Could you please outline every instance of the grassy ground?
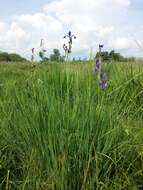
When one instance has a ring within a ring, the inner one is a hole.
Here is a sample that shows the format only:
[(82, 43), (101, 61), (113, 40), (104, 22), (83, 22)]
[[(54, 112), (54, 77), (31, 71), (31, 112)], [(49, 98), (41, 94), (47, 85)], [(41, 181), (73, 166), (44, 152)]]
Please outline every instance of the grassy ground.
[(39, 65), (33, 70), (28, 64), (0, 64), (0, 189), (9, 190), (94, 190), (137, 190), (143, 188), (143, 106), (143, 67), (142, 63), (116, 63), (105, 66), (105, 69), (109, 76), (108, 87), (106, 91), (102, 91), (98, 85), (97, 77), (92, 71), (92, 66), (89, 64), (59, 64)]

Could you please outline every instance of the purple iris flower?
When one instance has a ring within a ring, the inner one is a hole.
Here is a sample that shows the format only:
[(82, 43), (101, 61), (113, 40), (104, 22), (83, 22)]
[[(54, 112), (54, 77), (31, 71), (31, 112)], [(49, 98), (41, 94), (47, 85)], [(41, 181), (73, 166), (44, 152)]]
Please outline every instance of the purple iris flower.
[(106, 90), (106, 85), (105, 81), (104, 81), (100, 79), (99, 82), (99, 84), (102, 89), (102, 90)]
[(95, 74), (97, 72), (99, 72), (100, 68), (100, 63), (99, 59), (97, 59), (95, 64), (94, 66), (94, 70)]
[(75, 40), (76, 38), (76, 36), (74, 34), (73, 36), (70, 30), (68, 33), (68, 35), (65, 35), (64, 38), (68, 37), (69, 39), (69, 43), (72, 44), (73, 37)]
[(102, 90), (106, 90), (107, 84), (107, 79), (108, 81), (107, 74), (105, 72), (101, 71), (100, 77), (99, 84), (102, 89)]
[(96, 61), (96, 67), (98, 71), (100, 68), (100, 62), (98, 58)]
[[(96, 62), (94, 66), (94, 72), (98, 74), (99, 81), (98, 79), (99, 86), (103, 89), (101, 90), (106, 90), (108, 77), (107, 78), (107, 74), (102, 70), (102, 66), (100, 60), (100, 59), (96, 59)], [(99, 45), (99, 52), (100, 58), (104, 55), (104, 52), (102, 52), (102, 48), (105, 47), (103, 45)]]

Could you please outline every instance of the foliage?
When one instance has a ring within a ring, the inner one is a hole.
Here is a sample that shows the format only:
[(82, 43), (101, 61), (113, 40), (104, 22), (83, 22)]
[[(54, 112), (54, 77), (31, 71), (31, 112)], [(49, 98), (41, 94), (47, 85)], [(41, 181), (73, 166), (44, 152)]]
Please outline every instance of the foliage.
[(58, 61), (56, 62), (60, 61), (63, 61), (64, 59), (61, 55), (59, 50), (57, 49), (53, 49), (53, 54), (50, 55), (50, 60), (53, 61)]
[(41, 63), (44, 62), (48, 62), (49, 60), (49, 58), (45, 56), (45, 52), (44, 51), (40, 51), (39, 54), (40, 59), (41, 57)]
[(0, 62), (22, 62), (26, 61), (26, 59), (15, 53), (11, 53), (11, 54), (4, 52), (0, 52)]
[(44, 59), (44, 55), (42, 51), (40, 51), (39, 53), (39, 57), (41, 58), (42, 61)]
[[(120, 53), (117, 53), (113, 50), (109, 52), (107, 51), (103, 52), (102, 59), (104, 61), (110, 61), (123, 62), (134, 61), (134, 60), (133, 56), (132, 58), (127, 58), (123, 57)], [(100, 57), (99, 56), (99, 52), (96, 53), (96, 58)]]
[(111, 190), (115, 189), (120, 190), (143, 189), (143, 130), (142, 126), (143, 120), (143, 89), (143, 67), (142, 63), (110, 64), (105, 69), (110, 72), (109, 84), (105, 93), (98, 87), (96, 75), (92, 71), (92, 65), (83, 63), (85, 64), (59, 64), (37, 65), (34, 77), (29, 64), (0, 64), (0, 189), (29, 190), (90, 190), (94, 189), (99, 190)]

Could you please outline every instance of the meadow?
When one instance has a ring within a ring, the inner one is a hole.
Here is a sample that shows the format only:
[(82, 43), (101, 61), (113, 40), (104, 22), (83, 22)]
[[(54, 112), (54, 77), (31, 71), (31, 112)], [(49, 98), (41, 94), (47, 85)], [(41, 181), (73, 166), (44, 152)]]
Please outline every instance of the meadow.
[(143, 189), (143, 62), (114, 63), (107, 65), (105, 69), (109, 77), (107, 89), (103, 91), (98, 84), (98, 79), (92, 68), (93, 63), (68, 63), (59, 63), (40, 64), (33, 68), (27, 63), (16, 63), (8, 64), (4, 63), (0, 64), (0, 189), (3, 190), (139, 190)]

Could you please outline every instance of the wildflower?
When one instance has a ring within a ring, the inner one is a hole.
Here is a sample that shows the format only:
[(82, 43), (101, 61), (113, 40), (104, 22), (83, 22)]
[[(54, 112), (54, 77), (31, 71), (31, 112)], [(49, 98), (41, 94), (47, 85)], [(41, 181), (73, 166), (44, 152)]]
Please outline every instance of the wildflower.
[(76, 39), (76, 36), (71, 33), (71, 31), (69, 31), (67, 35), (64, 36), (64, 38), (68, 38), (69, 39), (68, 44), (69, 45), (64, 44), (63, 47), (66, 55), (68, 58), (68, 53), (69, 55), (72, 51), (71, 52), (72, 48), (73, 38)]
[(102, 52), (102, 47), (103, 49), (104, 45), (100, 45), (99, 43), (99, 52)]
[(95, 64), (93, 70), (95, 73), (99, 73), (100, 71), (100, 63), (99, 59), (97, 59)]
[(96, 61), (96, 70), (99, 70), (100, 68), (100, 62), (98, 58)]
[(107, 86), (107, 80), (108, 80), (107, 76), (105, 72), (101, 71), (100, 76), (99, 85), (101, 86), (102, 90), (105, 90)]
[(104, 45), (99, 45), (99, 52), (100, 56), (104, 55), (104, 53), (102, 51), (102, 47), (103, 49)]
[(64, 38), (68, 37), (69, 39), (69, 43), (72, 44), (73, 37), (75, 40), (76, 38), (76, 36), (74, 34), (73, 36), (70, 30), (68, 33), (68, 35), (65, 35)]
[(107, 85), (106, 82), (100, 79), (99, 82), (99, 84), (102, 89), (102, 90), (106, 90)]

